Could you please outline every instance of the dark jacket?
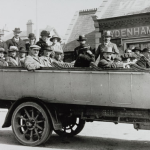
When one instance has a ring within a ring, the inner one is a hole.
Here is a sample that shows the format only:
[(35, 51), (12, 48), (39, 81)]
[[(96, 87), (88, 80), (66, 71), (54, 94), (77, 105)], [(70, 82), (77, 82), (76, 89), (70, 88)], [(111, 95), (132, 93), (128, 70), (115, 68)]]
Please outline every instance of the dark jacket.
[(30, 44), (31, 43), (26, 43), (25, 45), (26, 47), (26, 49), (29, 53)]
[(97, 49), (95, 53), (95, 58), (96, 60), (99, 56), (100, 54), (100, 59), (102, 59), (103, 55), (102, 54), (105, 50), (106, 47), (112, 47), (113, 53), (114, 51), (113, 58), (113, 59), (119, 55), (119, 51), (116, 44), (110, 42), (108, 45), (100, 44)]
[(44, 47), (47, 46), (48, 46), (48, 44), (40, 38), (40, 40), (35, 44), (41, 47), (40, 51), (39, 52), (39, 56), (42, 56), (44, 52), (42, 51), (44, 51)]
[[(74, 50), (74, 60), (76, 60), (78, 57), (82, 53), (82, 50), (79, 50), (84, 47), (85, 45), (81, 45), (75, 48)], [(92, 50), (90, 46), (90, 50), (92, 52)], [(86, 44), (87, 45), (87, 44)]]
[(76, 61), (75, 62), (74, 67), (90, 67), (90, 63), (95, 61), (94, 55), (92, 53), (91, 55), (86, 53), (84, 54), (81, 53), (78, 57)]
[(8, 51), (8, 47), (6, 43), (7, 42), (2, 41), (4, 42), (0, 42), (0, 48), (4, 48), (6, 52)]
[(11, 47), (9, 46), (14, 46), (18, 47), (19, 50), (21, 48), (19, 47), (24, 47), (25, 49), (25, 42), (19, 38), (19, 42), (17, 44), (14, 39), (14, 38), (7, 40), (6, 43), (9, 49)]

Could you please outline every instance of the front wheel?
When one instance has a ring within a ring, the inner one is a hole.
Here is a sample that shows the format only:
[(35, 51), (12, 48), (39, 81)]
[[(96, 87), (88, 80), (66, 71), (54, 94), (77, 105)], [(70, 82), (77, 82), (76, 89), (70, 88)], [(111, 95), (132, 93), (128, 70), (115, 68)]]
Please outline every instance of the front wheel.
[(52, 134), (52, 125), (49, 117), (46, 111), (38, 104), (34, 102), (26, 102), (21, 104), (15, 109), (15, 110), (12, 116), (12, 129), (16, 138), (21, 144), (29, 146), (36, 146), (41, 144), (45, 142), (48, 137), (48, 136)]
[(79, 118), (75, 117), (70, 117), (72, 118), (69, 118), (63, 122), (62, 121), (62, 126), (63, 126), (61, 130), (54, 130), (56, 134), (58, 134), (60, 136), (74, 136), (80, 133), (84, 127), (85, 125), (85, 120), (83, 120)]

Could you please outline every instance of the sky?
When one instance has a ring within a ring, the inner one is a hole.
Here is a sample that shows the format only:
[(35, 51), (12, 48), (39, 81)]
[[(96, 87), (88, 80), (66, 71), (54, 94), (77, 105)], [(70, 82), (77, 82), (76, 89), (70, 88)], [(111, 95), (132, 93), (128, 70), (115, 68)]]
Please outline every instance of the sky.
[(4, 34), (9, 34), (15, 27), (19, 27), (22, 30), (26, 30), (26, 25), (27, 21), (31, 19), (33, 21), (34, 25), (34, 30), (36, 27), (36, 1), (37, 1), (38, 27), (39, 29), (44, 28), (48, 25), (55, 28), (59, 34), (63, 37), (65, 34), (70, 23), (72, 18), (76, 11), (83, 10), (87, 9), (98, 8), (103, 0), (0, 0), (0, 20), (1, 18), (0, 25), (0, 29), (1, 29), (6, 25), (9, 32)]

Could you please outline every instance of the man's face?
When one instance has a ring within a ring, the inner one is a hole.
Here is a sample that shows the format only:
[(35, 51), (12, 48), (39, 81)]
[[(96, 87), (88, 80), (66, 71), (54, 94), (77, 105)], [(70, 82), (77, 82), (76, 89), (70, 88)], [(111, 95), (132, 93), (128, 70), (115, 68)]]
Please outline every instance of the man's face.
[(3, 40), (4, 35), (0, 35), (0, 40)]
[(103, 56), (105, 59), (110, 61), (111, 59), (112, 53), (103, 53)]
[(26, 53), (19, 53), (19, 57), (21, 58), (25, 58), (26, 57)]
[(84, 45), (86, 42), (84, 39), (83, 41), (79, 41), (80, 45)]
[(39, 49), (30, 49), (30, 54), (36, 57), (37, 57), (39, 53)]
[(29, 38), (30, 45), (34, 45), (35, 43), (35, 38), (31, 38), (30, 40)]
[(48, 39), (48, 37), (46, 36), (42, 36), (42, 40), (46, 42)]
[(14, 37), (18, 39), (20, 37), (20, 33), (16, 32), (14, 32)]
[(16, 51), (13, 51), (8, 54), (12, 57), (16, 57), (17, 54)]
[(0, 52), (0, 58), (3, 58), (4, 57), (4, 53), (2, 52)]
[(49, 57), (50, 57), (50, 55), (52, 52), (53, 51), (44, 50), (44, 56)]
[(111, 38), (110, 36), (105, 36), (104, 39), (105, 42), (108, 43), (110, 42)]
[(55, 39), (54, 37), (53, 42), (55, 45), (58, 41), (58, 39), (56, 38)]
[(55, 59), (58, 61), (62, 60), (61, 59), (61, 54), (56, 52), (55, 53)]
[(53, 50), (50, 55), (51, 58), (54, 58), (55, 56), (55, 52)]

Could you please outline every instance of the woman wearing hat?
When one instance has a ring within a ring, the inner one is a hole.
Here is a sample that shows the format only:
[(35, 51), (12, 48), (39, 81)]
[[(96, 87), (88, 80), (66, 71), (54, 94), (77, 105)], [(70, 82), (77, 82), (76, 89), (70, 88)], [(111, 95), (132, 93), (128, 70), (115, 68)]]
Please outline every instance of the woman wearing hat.
[(21, 66), (20, 60), (18, 56), (17, 57), (18, 49), (16, 46), (10, 46), (9, 50), (8, 51), (8, 58), (7, 56), (6, 60), (9, 66), (15, 66), (13, 67), (20, 66)]
[(40, 49), (39, 53), (39, 56), (42, 56), (43, 55), (44, 47), (47, 46), (48, 46), (47, 41), (50, 36), (50, 32), (49, 32), (45, 30), (43, 30), (40, 35), (41, 36), (40, 40), (35, 44), (42, 48)]
[(20, 47), (25, 47), (25, 43), (22, 39), (21, 41), (20, 34), (22, 31), (20, 31), (20, 28), (16, 28), (12, 31), (14, 32), (14, 37), (13, 38), (6, 41), (6, 43), (9, 49), (11, 45), (12, 46), (16, 46), (19, 50)]
[(31, 45), (35, 45), (36, 41), (36, 37), (35, 37), (34, 33), (30, 33), (28, 37), (29, 41), (29, 43), (26, 43), (26, 49), (29, 53), (29, 49)]
[(8, 63), (5, 61), (4, 54), (6, 54), (6, 52), (4, 48), (0, 48), (0, 66), (8, 66)]

